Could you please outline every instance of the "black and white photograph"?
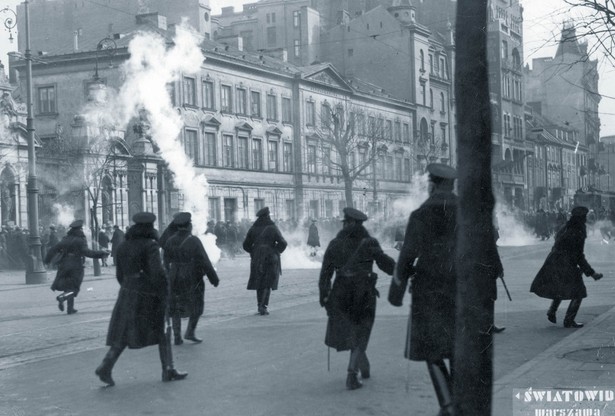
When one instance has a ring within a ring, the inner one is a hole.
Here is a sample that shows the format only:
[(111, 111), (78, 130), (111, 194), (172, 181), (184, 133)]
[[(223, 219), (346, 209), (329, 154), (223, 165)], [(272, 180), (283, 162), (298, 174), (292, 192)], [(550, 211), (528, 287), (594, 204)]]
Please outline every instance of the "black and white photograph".
[(241, 416), (615, 416), (615, 1), (599, 0), (0, 0), (0, 416), (130, 416), (134, 415)]

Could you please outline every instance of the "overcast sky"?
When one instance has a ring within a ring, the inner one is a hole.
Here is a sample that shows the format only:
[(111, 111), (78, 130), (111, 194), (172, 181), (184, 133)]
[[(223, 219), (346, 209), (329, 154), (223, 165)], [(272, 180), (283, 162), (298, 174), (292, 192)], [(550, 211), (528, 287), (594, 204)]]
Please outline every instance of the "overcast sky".
[[(525, 61), (530, 64), (533, 58), (553, 56), (555, 52), (563, 21), (574, 16), (575, 12), (562, 0), (526, 0), (522, 2), (524, 6), (524, 25)], [(615, 135), (615, 82), (607, 82), (608, 79), (614, 79), (615, 68), (596, 55), (592, 58), (598, 59), (600, 76), (599, 91), (603, 97), (600, 104), (601, 136), (610, 135)], [(243, 3), (250, 3), (254, 1), (232, 0), (210, 0), (213, 14), (219, 14), (221, 7), (234, 5), (236, 10), (241, 10)], [(0, 31), (0, 57), (3, 62), (7, 62), (6, 53), (16, 48), (16, 42), (11, 45), (8, 40), (9, 35), (7, 31)], [(0, 8), (7, 6), (14, 9), (22, 0), (0, 0)], [(2, 23), (8, 14), (2, 14)], [(4, 29), (4, 24), (0, 28)]]

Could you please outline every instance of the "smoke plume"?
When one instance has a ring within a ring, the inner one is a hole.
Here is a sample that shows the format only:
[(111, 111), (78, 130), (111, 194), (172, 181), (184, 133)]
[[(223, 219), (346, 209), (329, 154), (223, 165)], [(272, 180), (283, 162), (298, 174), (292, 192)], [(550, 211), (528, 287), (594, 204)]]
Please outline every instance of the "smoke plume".
[[(168, 46), (164, 38), (155, 33), (139, 32), (129, 43), (130, 59), (124, 63), (122, 67), (124, 82), (117, 92), (107, 90), (102, 105), (98, 104), (87, 107), (84, 116), (88, 124), (102, 127), (112, 125), (124, 127), (133, 119), (145, 113), (151, 126), (149, 133), (156, 144), (173, 175), (174, 186), (183, 194), (184, 210), (192, 213), (195, 235), (202, 236), (207, 220), (207, 204), (208, 184), (204, 175), (198, 173), (193, 166), (193, 162), (186, 154), (180, 138), (183, 122), (181, 117), (173, 106), (167, 89), (168, 85), (180, 79), (185, 74), (194, 74), (198, 73), (205, 58), (199, 46), (201, 39), (185, 22), (176, 29), (172, 45)], [(219, 261), (220, 251), (211, 239), (201, 238), (213, 263)]]

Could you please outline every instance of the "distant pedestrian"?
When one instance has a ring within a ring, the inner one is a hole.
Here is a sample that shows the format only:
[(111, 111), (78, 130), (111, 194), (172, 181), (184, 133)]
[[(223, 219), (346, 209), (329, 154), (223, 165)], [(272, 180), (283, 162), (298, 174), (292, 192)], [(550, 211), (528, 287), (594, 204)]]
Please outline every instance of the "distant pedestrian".
[(268, 308), (270, 295), (272, 290), (277, 290), (280, 275), (281, 275), (281, 265), (280, 254), (287, 248), (287, 243), (280, 231), (270, 217), (270, 212), (268, 207), (264, 207), (256, 213), (257, 219), (249, 230), (243, 243), (244, 250), (249, 253), (251, 258), (250, 269), (250, 275), (247, 287), (248, 290), (256, 290), (258, 310), (258, 314), (263, 315), (269, 315)]
[[(100, 249), (105, 250), (103, 251), (108, 251), (109, 249), (110, 238), (109, 237), (105, 231), (101, 229), (98, 234), (98, 242)], [(102, 264), (103, 268), (108, 266), (106, 257), (102, 257)]]
[(552, 249), (532, 283), (530, 291), (543, 298), (552, 299), (551, 305), (547, 313), (547, 317), (550, 322), (556, 323), (556, 312), (562, 300), (570, 300), (564, 321), (564, 328), (580, 328), (584, 324), (574, 321), (579, 309), (583, 298), (587, 297), (587, 291), (581, 275), (591, 276), (596, 280), (602, 279), (603, 275), (594, 271), (587, 261), (584, 254), (584, 246), (587, 235), (586, 225), (588, 209), (582, 206), (577, 206), (572, 209), (570, 218), (567, 222), (558, 232), (555, 237), (555, 241)]
[(317, 247), (320, 247), (320, 240), (317, 226), (316, 225), (316, 219), (311, 219), (311, 225), (309, 226), (307, 244), (310, 248), (310, 256), (315, 257), (317, 251)]
[[(441, 409), (439, 415), (450, 416), (453, 412), (451, 371), (446, 366), (445, 359), (452, 360), (454, 347), (457, 277), (455, 272), (457, 216), (458, 199), (453, 192), (455, 179), (457, 175), (455, 168), (443, 164), (436, 163), (426, 166), (429, 177), (429, 197), (420, 207), (411, 213), (406, 229), (404, 243), (400, 251), (395, 274), (390, 287), (388, 299), (393, 306), (401, 306), (407, 284), (411, 280), (411, 309), (404, 355), (408, 359), (415, 361), (425, 361)], [(490, 296), (491, 308), (497, 295), (496, 278), (503, 275), (502, 265), (495, 244), (493, 244), (494, 253), (486, 253), (487, 260), (483, 266), (489, 269), (494, 278)]]
[(189, 320), (184, 338), (199, 344), (203, 340), (195, 336), (195, 329), (204, 310), (205, 283), (203, 279), (205, 275), (213, 286), (217, 287), (219, 283), (219, 278), (199, 238), (191, 234), (192, 230), (191, 213), (183, 212), (176, 215), (173, 222), (177, 230), (173, 236), (168, 239), (164, 247), (164, 263), (169, 271), (171, 293), (170, 304), (175, 346), (183, 343), (181, 336), (181, 318), (188, 316)]
[(162, 372), (162, 382), (185, 379), (187, 373), (177, 371), (174, 367), (171, 346), (165, 335), (164, 327), (168, 296), (168, 281), (161, 260), (157, 235), (152, 224), (156, 218), (154, 214), (147, 212), (141, 212), (133, 216), (134, 224), (126, 235), (126, 239), (117, 249), (116, 277), (121, 286), (117, 300), (110, 320), (106, 343), (110, 348), (95, 373), (104, 383), (113, 386), (112, 370), (117, 360), (126, 347), (136, 349), (158, 344)]
[(70, 228), (66, 235), (60, 242), (49, 249), (44, 260), (44, 264), (49, 264), (54, 258), (58, 259), (57, 264), (58, 269), (53, 283), (51, 289), (55, 291), (62, 291), (63, 293), (56, 297), (60, 311), (64, 311), (64, 301), (67, 301), (67, 314), (73, 314), (78, 311), (74, 308), (74, 298), (78, 295), (84, 276), (84, 267), (85, 257), (94, 258), (104, 258), (110, 254), (106, 251), (97, 251), (89, 249), (87, 245), (87, 240), (82, 228), (83, 224), (83, 220), (75, 220), (70, 224)]
[[(344, 209), (343, 228), (329, 244), (324, 255), (319, 282), (320, 304), (327, 309), (328, 320), (325, 341), (326, 345), (339, 351), (351, 350), (345, 387), (352, 390), (363, 387), (357, 376), (360, 370), (362, 379), (370, 378), (370, 366), (366, 352), (375, 318), (378, 292), (376, 288), (377, 275), (372, 271), (374, 261), (381, 270), (390, 275), (394, 273), (395, 261), (384, 253), (377, 239), (371, 236), (362, 224), (368, 217), (359, 210), (348, 207)], [(332, 286), (331, 281), (335, 272), (335, 279)]]
[(113, 232), (111, 240), (112, 249), (111, 250), (111, 255), (113, 259), (113, 264), (115, 267), (116, 263), (117, 249), (122, 242), (124, 241), (125, 237), (125, 233), (122, 231), (118, 225), (114, 225), (113, 228)]

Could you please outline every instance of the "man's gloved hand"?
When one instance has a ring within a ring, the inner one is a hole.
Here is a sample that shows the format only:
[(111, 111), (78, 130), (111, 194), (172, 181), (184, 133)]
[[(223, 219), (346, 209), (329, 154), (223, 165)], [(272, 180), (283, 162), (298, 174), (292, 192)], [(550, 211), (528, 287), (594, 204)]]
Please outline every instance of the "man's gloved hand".
[(596, 281), (600, 280), (603, 276), (603, 274), (601, 273), (594, 273), (592, 276), (592, 278)]

